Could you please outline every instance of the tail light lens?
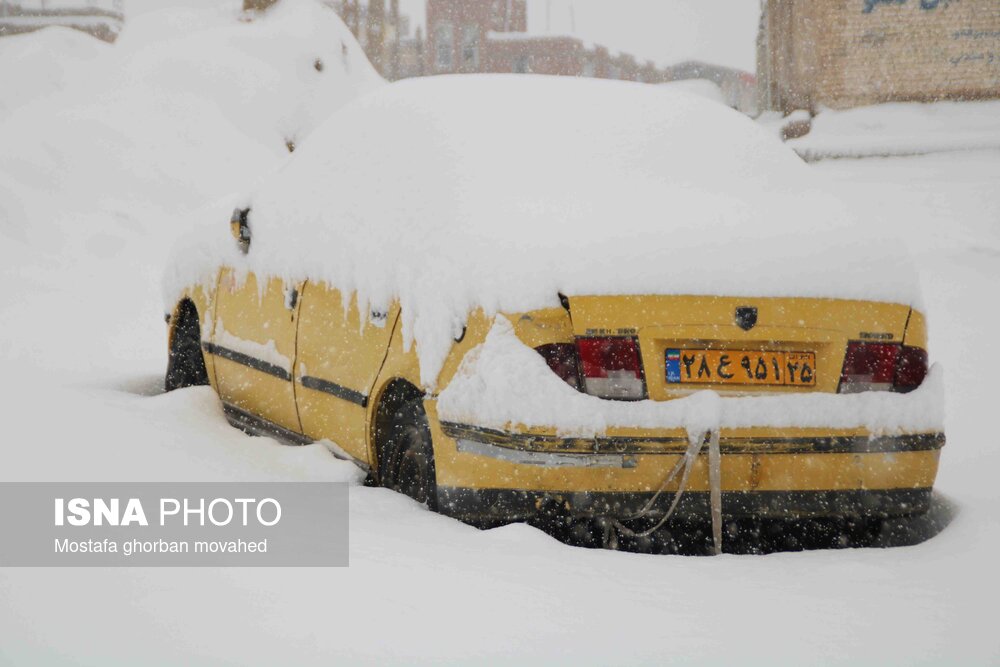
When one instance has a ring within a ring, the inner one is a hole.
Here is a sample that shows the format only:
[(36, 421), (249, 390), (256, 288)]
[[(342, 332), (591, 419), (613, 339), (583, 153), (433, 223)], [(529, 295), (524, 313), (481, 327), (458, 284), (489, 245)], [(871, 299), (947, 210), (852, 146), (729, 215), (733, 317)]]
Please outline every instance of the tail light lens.
[(897, 360), (894, 382), (894, 389), (899, 392), (909, 392), (921, 385), (927, 374), (928, 368), (928, 355), (925, 349), (915, 347), (901, 346), (899, 356)]
[(552, 371), (576, 390), (580, 390), (579, 360), (576, 346), (572, 343), (547, 344), (534, 348), (545, 360)]
[(921, 384), (927, 372), (927, 353), (924, 349), (888, 343), (873, 343), (853, 341), (847, 345), (839, 389), (839, 393), (853, 393), (876, 390), (906, 392), (911, 391)]
[(899, 346), (894, 344), (850, 342), (846, 351), (840, 385), (839, 393), (852, 393), (876, 390), (891, 390)]
[(580, 369), (584, 389), (589, 394), (603, 398), (626, 400), (639, 400), (645, 398), (645, 385), (638, 344), (636, 338), (616, 337), (607, 338), (577, 338), (577, 348), (579, 353)]

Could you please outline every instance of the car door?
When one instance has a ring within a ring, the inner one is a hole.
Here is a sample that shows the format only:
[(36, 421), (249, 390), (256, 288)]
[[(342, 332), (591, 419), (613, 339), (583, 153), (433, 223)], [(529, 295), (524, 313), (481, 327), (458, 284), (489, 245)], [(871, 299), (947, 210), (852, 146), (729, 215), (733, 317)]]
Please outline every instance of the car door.
[(257, 277), (251, 273), (243, 280), (231, 269), (223, 269), (220, 279), (215, 314), (215, 324), (210, 351), (215, 359), (215, 372), (220, 397), (226, 405), (295, 433), (301, 433), (292, 380), (292, 372), (296, 351), (296, 330), (301, 284), (287, 284), (279, 278), (269, 278), (261, 286)]
[(304, 435), (313, 440), (329, 439), (355, 458), (366, 463), (371, 461), (367, 450), (366, 421), (368, 399), (384, 360), (398, 313), (398, 307), (394, 306), (387, 312), (366, 313), (362, 324), (356, 298), (352, 297), (346, 307), (340, 291), (321, 283), (307, 282), (304, 287), (300, 306), (295, 378), (297, 401)]

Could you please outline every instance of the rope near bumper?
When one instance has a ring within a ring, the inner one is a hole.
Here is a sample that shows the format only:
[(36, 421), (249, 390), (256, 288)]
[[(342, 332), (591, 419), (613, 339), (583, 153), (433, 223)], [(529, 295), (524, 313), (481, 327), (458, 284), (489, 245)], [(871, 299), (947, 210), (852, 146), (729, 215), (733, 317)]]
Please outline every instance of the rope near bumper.
[(719, 429), (712, 429), (690, 438), (690, 443), (684, 455), (673, 468), (647, 503), (634, 515), (629, 519), (637, 519), (647, 515), (667, 486), (680, 474), (680, 480), (670, 507), (660, 520), (649, 529), (639, 532), (633, 531), (616, 520), (615, 527), (628, 537), (647, 537), (661, 528), (673, 515), (687, 486), (694, 463), (705, 447), (708, 446), (710, 500), (714, 555), (722, 554), (722, 507), (721, 484), (721, 454)]

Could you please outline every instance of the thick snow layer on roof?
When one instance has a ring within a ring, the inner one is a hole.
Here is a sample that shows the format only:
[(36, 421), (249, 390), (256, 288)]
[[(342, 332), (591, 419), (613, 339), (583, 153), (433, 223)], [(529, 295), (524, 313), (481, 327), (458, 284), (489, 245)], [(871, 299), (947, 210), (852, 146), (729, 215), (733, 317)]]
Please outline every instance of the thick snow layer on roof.
[[(217, 247), (200, 254), (268, 274), (324, 280), (379, 307), (398, 297), (402, 304), (404, 337), (417, 342), (423, 381), (431, 386), (452, 341), (471, 309), (514, 312), (558, 304), (557, 294), (682, 294), (839, 297), (913, 303), (917, 284), (902, 247), (865, 234), (865, 222), (821, 189), (804, 162), (747, 117), (697, 96), (641, 84), (560, 78), (496, 75), (441, 77), (393, 84), (351, 103), (322, 126), (284, 168), (246, 199), (254, 241), (247, 259), (239, 258), (221, 210), (215, 231)], [(168, 297), (212, 268), (203, 262), (199, 273), (176, 274)], [(185, 250), (189, 270), (196, 254)]]
[(0, 40), (0, 65), (3, 69), (3, 84), (0, 88), (0, 119), (4, 118), (14, 109), (66, 88), (89, 63), (113, 47), (81, 31), (66, 27), (53, 26), (31, 33), (12, 35)]
[[(351, 33), (334, 11), (317, 0), (284, 0), (253, 21), (242, 21), (220, 9), (178, 14), (193, 21), (216, 12), (223, 21), (203, 29), (191, 24), (188, 31), (180, 32), (181, 26), (159, 26), (160, 12), (149, 12), (123, 33), (122, 43), (127, 49), (138, 36), (144, 38), (134, 54), (122, 65), (124, 83), (153, 89), (157, 95), (182, 95), (214, 101), (232, 124), (262, 143), (283, 148), (286, 139), (299, 143), (317, 126), (348, 100), (383, 83)], [(154, 40), (147, 35), (153, 29), (170, 34), (170, 39)]]

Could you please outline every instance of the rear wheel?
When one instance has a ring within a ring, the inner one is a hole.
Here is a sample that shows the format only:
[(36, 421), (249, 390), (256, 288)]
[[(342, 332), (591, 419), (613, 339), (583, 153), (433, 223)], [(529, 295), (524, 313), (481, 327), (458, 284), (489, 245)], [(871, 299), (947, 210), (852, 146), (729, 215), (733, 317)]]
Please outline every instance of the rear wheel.
[(207, 385), (209, 381), (207, 371), (201, 349), (200, 325), (197, 310), (191, 302), (185, 300), (179, 308), (176, 316), (178, 319), (173, 332), (169, 353), (168, 364), (164, 382), (166, 391), (192, 386)]
[(416, 399), (405, 403), (396, 409), (388, 420), (386, 436), (379, 464), (379, 476), (382, 486), (393, 489), (427, 505), (432, 510), (437, 510), (437, 496), (436, 475), (430, 430), (422, 399)]

